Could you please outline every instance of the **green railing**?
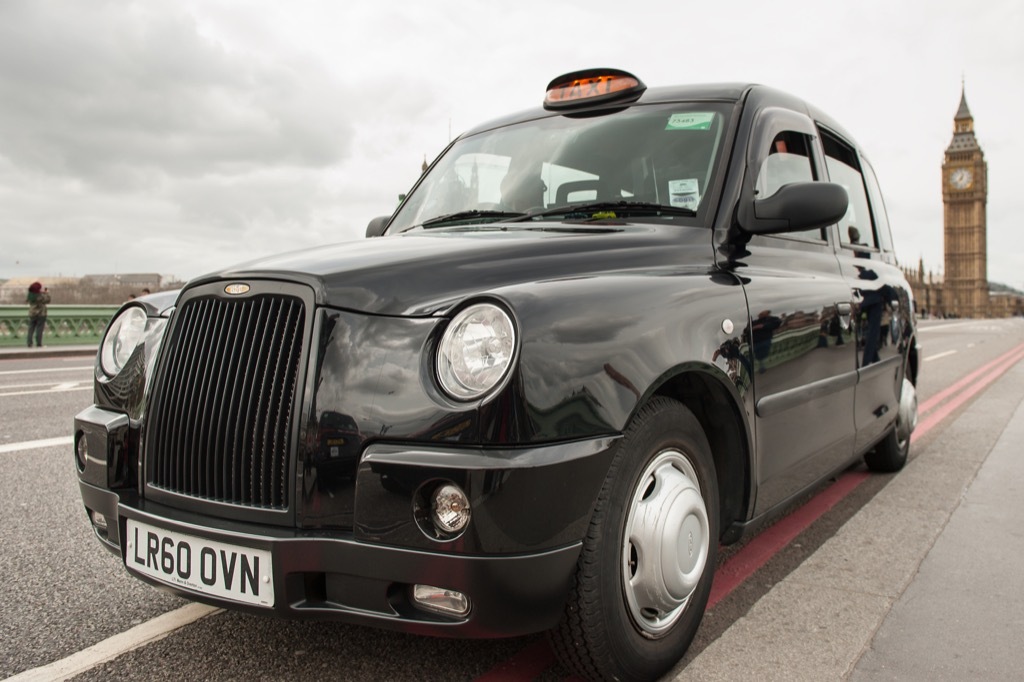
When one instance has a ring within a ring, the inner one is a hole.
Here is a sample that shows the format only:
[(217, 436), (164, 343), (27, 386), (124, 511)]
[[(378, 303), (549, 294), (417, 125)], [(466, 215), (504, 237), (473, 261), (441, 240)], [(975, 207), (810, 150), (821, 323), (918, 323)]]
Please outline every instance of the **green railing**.
[[(52, 305), (48, 305), (48, 314), (43, 341), (43, 345), (98, 345), (108, 322), (120, 306), (116, 305)], [(27, 335), (29, 322), (27, 305), (0, 305), (0, 347), (27, 346)]]

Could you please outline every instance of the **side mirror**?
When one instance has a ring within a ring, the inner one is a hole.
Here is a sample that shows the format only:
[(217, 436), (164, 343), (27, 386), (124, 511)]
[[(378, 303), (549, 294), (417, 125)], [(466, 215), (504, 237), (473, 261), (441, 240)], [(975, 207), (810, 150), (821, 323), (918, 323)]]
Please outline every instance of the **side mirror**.
[(365, 235), (368, 238), (382, 236), (389, 221), (391, 216), (381, 216), (371, 220), (368, 224)]
[(835, 223), (847, 213), (849, 200), (846, 190), (839, 184), (823, 182), (799, 182), (785, 185), (770, 197), (753, 200), (753, 212), (745, 212), (747, 217), (742, 226), (745, 231), (755, 234), (774, 234), (800, 231), (823, 227)]

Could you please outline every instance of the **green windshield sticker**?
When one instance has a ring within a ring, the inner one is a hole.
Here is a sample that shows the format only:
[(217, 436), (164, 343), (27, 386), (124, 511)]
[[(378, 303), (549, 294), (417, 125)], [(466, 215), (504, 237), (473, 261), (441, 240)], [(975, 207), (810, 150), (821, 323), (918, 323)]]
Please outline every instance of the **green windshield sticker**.
[(680, 113), (672, 114), (669, 119), (666, 126), (665, 130), (709, 130), (716, 114), (712, 112), (694, 112), (692, 113)]

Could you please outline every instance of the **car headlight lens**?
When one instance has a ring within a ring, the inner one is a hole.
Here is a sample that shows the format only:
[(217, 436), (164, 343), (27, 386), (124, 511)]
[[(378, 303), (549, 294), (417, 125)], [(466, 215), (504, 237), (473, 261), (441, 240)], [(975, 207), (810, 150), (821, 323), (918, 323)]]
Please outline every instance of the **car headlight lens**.
[(102, 370), (109, 376), (115, 376), (121, 371), (143, 338), (147, 320), (147, 315), (143, 308), (137, 306), (133, 306), (124, 310), (109, 326), (103, 340), (100, 352), (100, 361)]
[(506, 375), (513, 361), (516, 345), (516, 333), (514, 324), (508, 314), (495, 304), (483, 303), (467, 307), (454, 317), (445, 332), (438, 349), (437, 366), (438, 377), (443, 390), (451, 397), (457, 400), (467, 401), (479, 398), (497, 386)]

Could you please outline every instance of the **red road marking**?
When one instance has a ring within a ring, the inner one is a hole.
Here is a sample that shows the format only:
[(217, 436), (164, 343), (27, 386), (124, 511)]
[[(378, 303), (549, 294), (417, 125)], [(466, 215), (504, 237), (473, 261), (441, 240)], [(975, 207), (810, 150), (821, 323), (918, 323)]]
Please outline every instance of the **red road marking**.
[(834, 483), (816, 495), (804, 505), (760, 533), (738, 552), (727, 560), (716, 572), (707, 608), (711, 608), (728, 595), (815, 521), (845, 497), (871, 475), (866, 472), (846, 472)]
[[(758, 534), (746, 545), (717, 569), (707, 607), (712, 608), (764, 565), (810, 525), (844, 498), (872, 474), (859, 471), (845, 473), (801, 507)], [(928, 416), (921, 418), (912, 436), (912, 442), (922, 437), (970, 399), (997, 379), (1024, 358), (1024, 343), (966, 376), (920, 405), (919, 414)], [(555, 662), (546, 641), (540, 640), (478, 678), (476, 682), (522, 682), (533, 679)]]
[[(972, 378), (982, 375), (976, 382), (965, 387), (961, 387), (962, 381), (956, 384), (928, 401), (927, 408), (935, 410), (920, 420), (911, 438), (912, 443), (925, 434), (935, 425), (939, 423), (969, 399), (975, 395), (1001, 376), (1024, 357), (1024, 343), (1013, 350), (997, 359), (1003, 365), (992, 368), (995, 363), (990, 363), (968, 376)], [(938, 403), (935, 398), (943, 397), (952, 388), (963, 388), (962, 392), (958, 393), (954, 399), (949, 402), (937, 407)]]
[(919, 406), (919, 411), (922, 416), (941, 403), (952, 395), (958, 392), (971, 383), (981, 375), (1006, 361), (1010, 358), (1024, 349), (1024, 344), (1021, 344), (974, 371), (962, 378), (952, 385), (930, 398)]

